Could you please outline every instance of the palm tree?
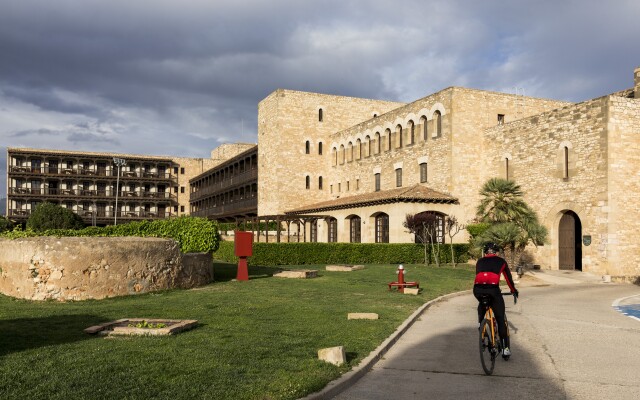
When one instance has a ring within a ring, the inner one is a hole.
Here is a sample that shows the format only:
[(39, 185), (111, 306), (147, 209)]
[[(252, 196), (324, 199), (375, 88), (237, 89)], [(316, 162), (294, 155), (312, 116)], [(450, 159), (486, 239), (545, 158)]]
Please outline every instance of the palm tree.
[(489, 242), (496, 243), (506, 251), (510, 264), (514, 265), (518, 262), (527, 245), (532, 244), (537, 246), (545, 243), (548, 233), (546, 228), (539, 223), (537, 215), (526, 203), (522, 198), (524, 194), (519, 185), (512, 181), (499, 178), (492, 178), (484, 184), (480, 192), (482, 198), (477, 209), (477, 217), (478, 221), (490, 224), (489, 228), (477, 238), (475, 244), (481, 246)]

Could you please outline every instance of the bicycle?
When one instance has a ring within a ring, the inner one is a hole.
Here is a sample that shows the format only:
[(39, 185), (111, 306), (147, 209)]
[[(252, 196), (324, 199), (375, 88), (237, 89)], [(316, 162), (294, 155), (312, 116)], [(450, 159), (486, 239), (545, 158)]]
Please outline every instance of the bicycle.
[[(503, 352), (502, 343), (499, 337), (497, 322), (494, 312), (490, 304), (490, 299), (489, 295), (483, 295), (480, 300), (485, 308), (485, 316), (480, 325), (479, 332), (479, 348), (481, 361), (483, 369), (486, 375), (492, 375), (495, 364), (495, 360), (499, 354)], [(517, 298), (514, 293), (514, 304), (517, 304)], [(505, 314), (505, 322), (508, 331), (507, 319)], [(503, 295), (511, 294), (513, 293), (500, 293)], [(505, 359), (508, 360), (508, 355)]]

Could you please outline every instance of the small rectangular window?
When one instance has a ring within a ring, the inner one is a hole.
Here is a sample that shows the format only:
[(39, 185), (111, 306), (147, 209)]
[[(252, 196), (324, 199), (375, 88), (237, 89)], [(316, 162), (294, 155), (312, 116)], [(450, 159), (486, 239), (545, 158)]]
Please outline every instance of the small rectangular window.
[(182, 167), (180, 169), (180, 174), (184, 174), (185, 173), (185, 169), (186, 168)]
[(401, 187), (402, 185), (402, 170), (403, 169), (400, 168), (396, 169), (396, 185), (397, 187)]
[(178, 187), (176, 187), (178, 186), (174, 187), (174, 193), (178, 193)]
[(180, 206), (180, 211), (183, 212), (185, 211), (185, 206)]
[(503, 114), (499, 114), (497, 115), (498, 125), (503, 125), (505, 121), (505, 115)]
[(182, 186), (180, 188), (180, 193), (185, 193), (185, 188), (186, 187)]
[(178, 206), (174, 206), (174, 212), (176, 212), (177, 214), (178, 210)]
[(177, 176), (178, 172), (178, 167), (174, 167), (174, 174), (176, 174)]
[(338, 192), (341, 192), (341, 183), (338, 183)]
[(376, 173), (375, 176), (375, 190), (376, 192), (381, 190), (380, 187), (380, 173)]
[(423, 183), (424, 183), (428, 181), (427, 168), (427, 163), (421, 163), (420, 166), (420, 182)]
[(359, 179), (356, 179), (356, 188), (354, 189), (359, 190)]
[(350, 189), (350, 183), (348, 180), (346, 183), (346, 191), (349, 191)]
[(320, 108), (318, 114), (318, 120), (319, 122), (323, 122), (323, 110), (324, 109)]
[(318, 154), (321, 155), (323, 154), (323, 149), (322, 142), (319, 142), (318, 145)]

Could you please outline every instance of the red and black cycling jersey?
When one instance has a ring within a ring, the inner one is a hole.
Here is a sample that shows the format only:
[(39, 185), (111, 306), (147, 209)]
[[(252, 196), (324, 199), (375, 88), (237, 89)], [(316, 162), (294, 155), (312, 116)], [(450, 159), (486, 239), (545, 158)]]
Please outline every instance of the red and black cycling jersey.
[(504, 275), (506, 281), (512, 293), (516, 291), (515, 287), (509, 267), (504, 259), (494, 254), (489, 254), (476, 262), (476, 275), (474, 283), (476, 285), (493, 285), (497, 287), (500, 281), (500, 274)]

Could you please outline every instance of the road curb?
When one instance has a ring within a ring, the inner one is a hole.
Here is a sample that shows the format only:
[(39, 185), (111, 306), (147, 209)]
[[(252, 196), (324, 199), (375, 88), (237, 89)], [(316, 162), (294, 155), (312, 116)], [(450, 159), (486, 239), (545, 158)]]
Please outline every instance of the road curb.
[(381, 359), (386, 353), (411, 326), (427, 309), (433, 305), (451, 298), (471, 293), (471, 289), (441, 296), (424, 304), (419, 308), (410, 316), (381, 344), (365, 358), (354, 368), (337, 379), (331, 382), (320, 391), (299, 399), (300, 400), (327, 400), (336, 396), (351, 386), (371, 369), (379, 359)]

